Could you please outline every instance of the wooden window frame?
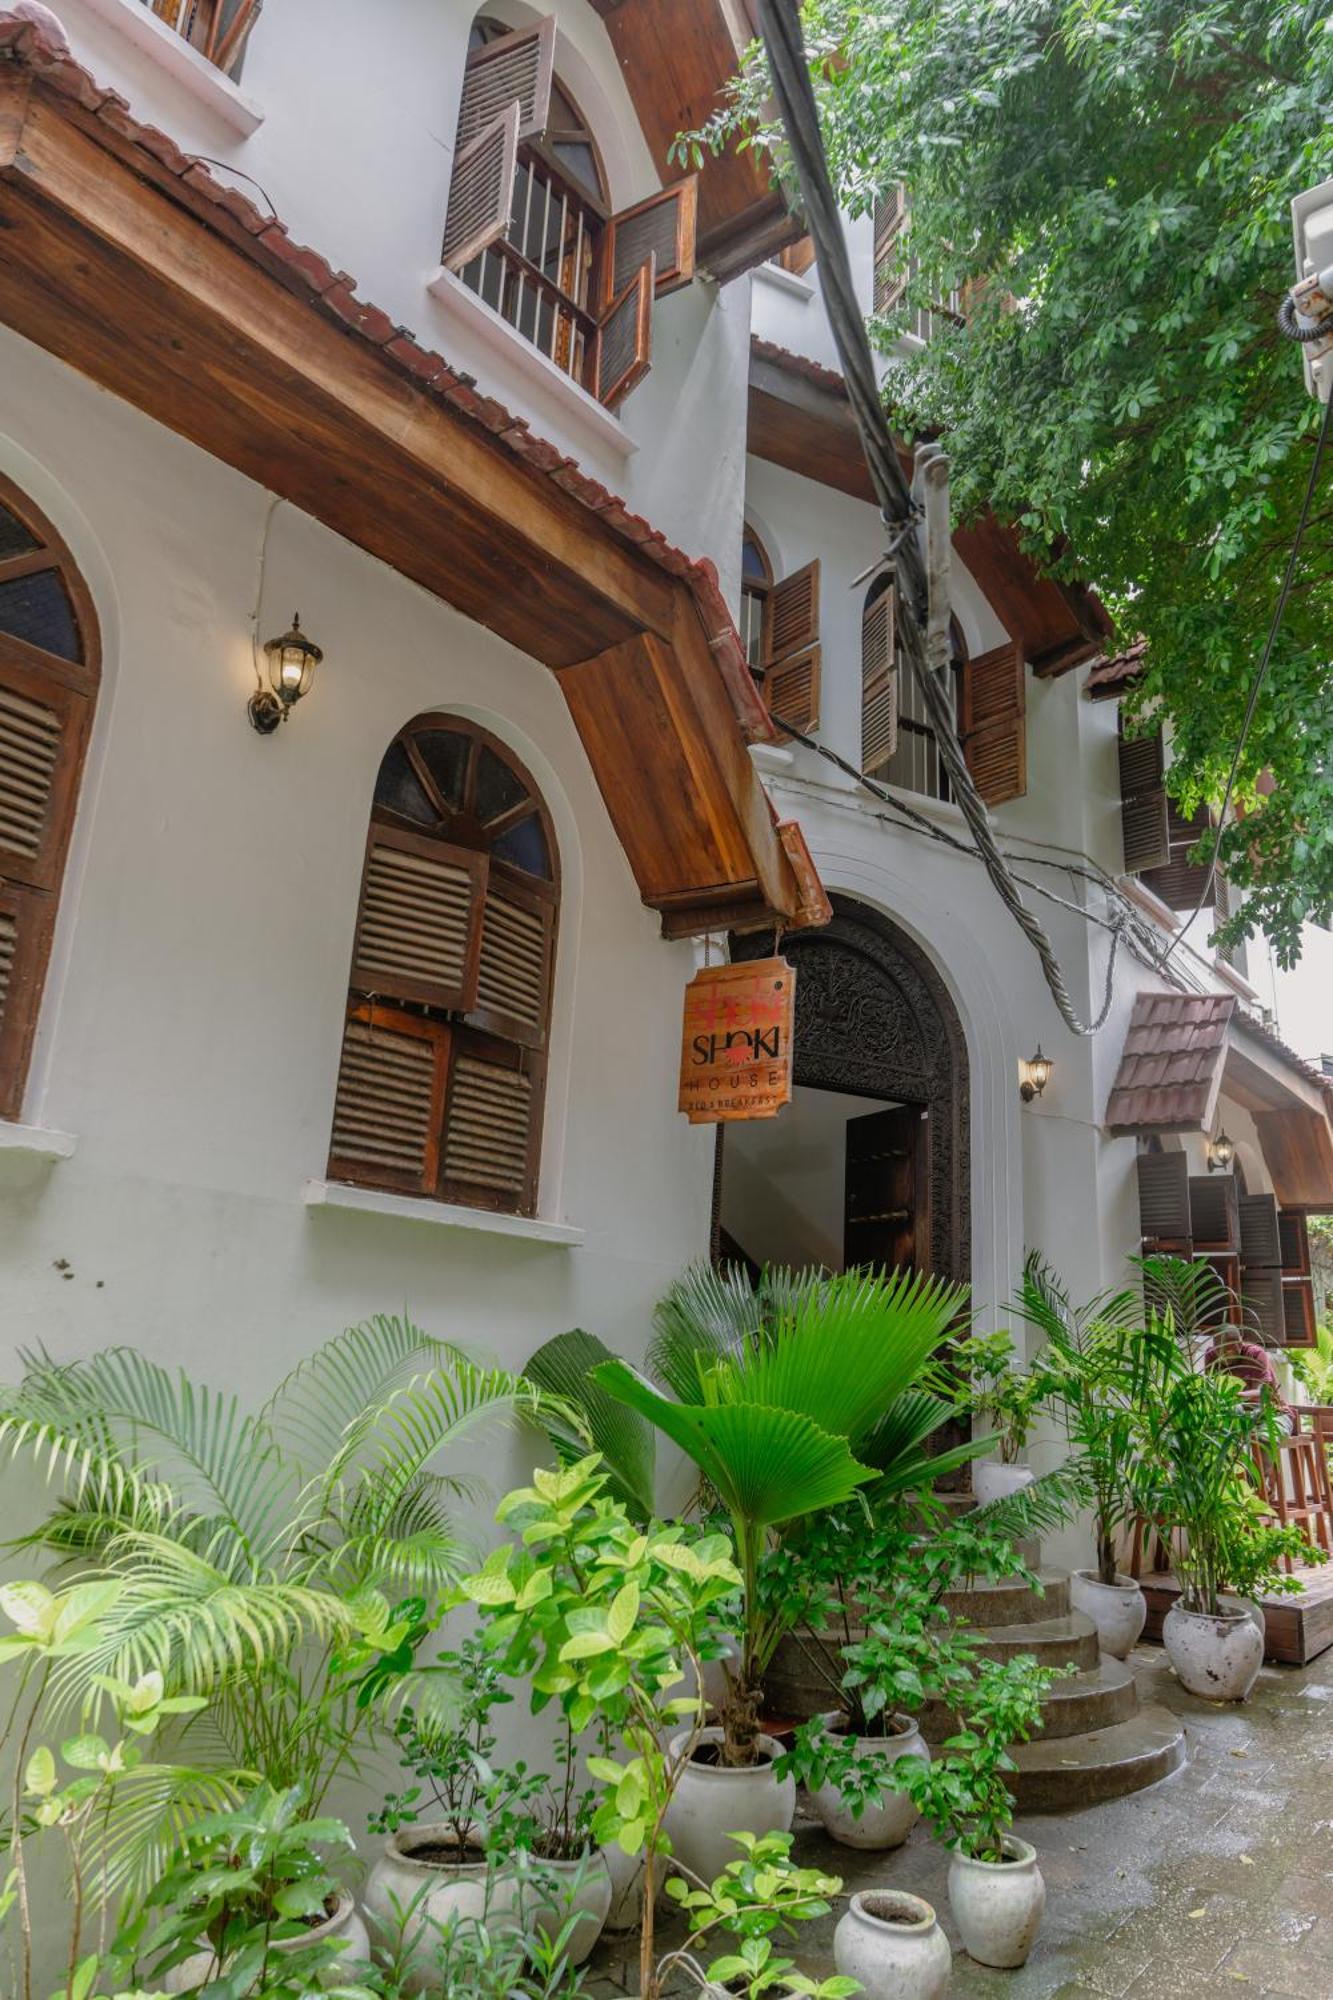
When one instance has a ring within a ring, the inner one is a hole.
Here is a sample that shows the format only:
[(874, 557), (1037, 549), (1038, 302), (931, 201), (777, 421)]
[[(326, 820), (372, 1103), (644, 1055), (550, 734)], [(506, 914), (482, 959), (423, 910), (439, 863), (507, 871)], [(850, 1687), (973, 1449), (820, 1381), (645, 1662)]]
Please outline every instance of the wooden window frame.
[(223, 0), (150, 0), (150, 12), (223, 74), (234, 78), (254, 26), (262, 10), (263, 0), (239, 0), (233, 20), (224, 30), (222, 24)]
[(100, 632), (92, 596), (62, 535), (20, 487), (0, 474), (0, 505), (17, 518), (39, 547), (0, 561), (0, 582), (56, 570), (69, 597), (82, 656), (73, 662), (0, 631), (0, 665), (9, 681), (19, 683), (62, 716), (62, 747), (52, 780), (47, 833), (40, 856), (32, 859), (0, 852), (0, 909), (16, 922), (17, 940), (0, 1030), (0, 1120), (15, 1121), (21, 1116), (102, 670)]
[[(431, 1141), (421, 1182), (397, 1169), (372, 1169), (329, 1150), (329, 1178), (484, 1210), (530, 1216), (536, 1213), (545, 1088), (555, 977), (561, 885), (559, 853), (550, 813), (531, 773), (506, 742), (479, 724), (447, 711), (419, 713), (394, 736), (384, 754), (401, 745), (412, 773), (441, 819), (435, 831), (377, 801), (372, 806), (357, 897), (357, 932), (359, 936), (369, 856), (378, 841), (424, 855), (474, 856), (474, 896), (460, 1006), (440, 1005), (410, 973), (387, 980), (414, 992), (390, 992), (380, 972), (374, 992), (358, 974), (355, 936), (345, 1019), (434, 1042), (436, 1048)], [(447, 1174), (448, 1133), (456, 1062), (466, 1056), (523, 1073), (530, 1079), (529, 1112), (522, 1191), (517, 1195)], [(477, 991), (488, 903), (492, 897), (540, 918), (544, 927), (539, 1020), (534, 1024), (484, 1002)], [(460, 805), (452, 807), (435, 781), (416, 739), (433, 730), (467, 738), (469, 745), (460, 783)], [(526, 797), (483, 824), (474, 810), (483, 750), (502, 762), (522, 788)], [(549, 879), (533, 875), (492, 851), (498, 838), (531, 817), (541, 827), (550, 871)]]
[[(748, 652), (749, 627), (746, 621), (747, 664), (756, 683), (762, 686), (764, 667), (768, 649), (768, 628), (769, 602), (775, 578), (772, 560), (760, 535), (749, 523), (743, 527), (742, 544), (741, 597), (759, 605), (758, 653), (756, 658), (750, 658)], [(751, 543), (760, 557), (764, 572), (762, 579), (748, 576), (744, 568), (743, 550), (746, 542)]]

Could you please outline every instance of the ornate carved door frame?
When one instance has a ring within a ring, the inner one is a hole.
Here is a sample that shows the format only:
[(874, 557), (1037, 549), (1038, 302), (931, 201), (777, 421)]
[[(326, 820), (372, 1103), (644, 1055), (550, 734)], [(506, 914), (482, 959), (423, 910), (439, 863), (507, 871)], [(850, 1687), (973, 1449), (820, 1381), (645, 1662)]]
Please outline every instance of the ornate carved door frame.
[[(971, 1272), (969, 1065), (961, 1022), (943, 980), (917, 944), (880, 913), (849, 897), (833, 894), (834, 918), (824, 929), (784, 935), (779, 949), (797, 969), (794, 1083), (924, 1106), (930, 1118), (931, 1262), (936, 1275), (968, 1282)], [(732, 938), (733, 958), (765, 957), (776, 949), (772, 932)]]

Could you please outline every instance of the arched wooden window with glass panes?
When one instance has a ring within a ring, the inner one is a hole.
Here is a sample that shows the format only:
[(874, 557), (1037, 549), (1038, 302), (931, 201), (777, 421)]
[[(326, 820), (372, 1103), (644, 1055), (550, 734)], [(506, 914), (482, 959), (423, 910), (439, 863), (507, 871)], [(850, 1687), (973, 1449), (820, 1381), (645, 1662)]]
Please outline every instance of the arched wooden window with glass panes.
[(99, 678), (98, 632), (91, 599), (60, 536), (22, 492), (0, 478), (0, 1117), (11, 1120), (20, 1115)]
[(378, 772), (361, 886), (329, 1163), (330, 1178), (469, 1206), (535, 1214), (559, 893), (558, 857), (549, 815), (529, 774), (506, 746), (473, 722), (431, 712), (410, 723), (390, 745)]

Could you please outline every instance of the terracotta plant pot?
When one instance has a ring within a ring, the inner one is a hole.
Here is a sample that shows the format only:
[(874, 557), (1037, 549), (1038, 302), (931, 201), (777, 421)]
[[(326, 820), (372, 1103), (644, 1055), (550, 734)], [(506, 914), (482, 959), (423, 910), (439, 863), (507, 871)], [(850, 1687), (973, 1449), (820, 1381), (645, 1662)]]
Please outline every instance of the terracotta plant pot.
[[(887, 1794), (879, 1804), (867, 1805), (857, 1818), (834, 1784), (828, 1783), (809, 1792), (810, 1806), (831, 1837), (839, 1843), (860, 1850), (888, 1850), (902, 1845), (920, 1814), (906, 1791)], [(892, 1736), (854, 1738), (854, 1755), (858, 1760), (876, 1758), (890, 1764), (907, 1755), (929, 1761), (929, 1751), (914, 1721), (904, 1714), (892, 1717), (899, 1730)]]
[(1024, 1464), (1007, 1464), (997, 1460), (974, 1460), (971, 1467), (973, 1496), (979, 1506), (1008, 1496), (1034, 1482), (1036, 1476), (1032, 1467)]
[(833, 1948), (837, 1973), (859, 1980), (865, 2000), (940, 2000), (951, 1980), (952, 1952), (938, 1925), (934, 1908), (921, 1898), (901, 1891), (871, 1890), (853, 1895), (835, 1930)]
[(954, 1850), (951, 1857), (948, 1880), (950, 1905), (966, 1952), (979, 1963), (999, 1968), (1016, 1968), (1026, 1962), (1039, 1931), (1045, 1907), (1045, 1885), (1037, 1864), (1035, 1849), (1015, 1836), (1005, 1835), (1002, 1844), (1006, 1859), (1001, 1862), (978, 1860)]
[(1181, 1685), (1189, 1692), (1208, 1701), (1225, 1702), (1245, 1701), (1253, 1687), (1263, 1662), (1265, 1639), (1247, 1611), (1231, 1611), (1215, 1616), (1191, 1611), (1178, 1601), (1168, 1610), (1163, 1626), (1163, 1643)]
[(1104, 1584), (1093, 1570), (1074, 1570), (1070, 1579), (1070, 1599), (1074, 1609), (1090, 1617), (1096, 1626), (1100, 1651), (1119, 1660), (1125, 1660), (1141, 1635), (1147, 1616), (1146, 1597), (1136, 1580), (1118, 1574), (1113, 1585)]
[[(773, 1738), (759, 1736), (760, 1762), (750, 1768), (734, 1769), (692, 1760), (683, 1769), (664, 1821), (675, 1854), (684, 1866), (710, 1884), (730, 1861), (740, 1858), (741, 1850), (728, 1836), (737, 1831), (759, 1834), (790, 1831), (795, 1811), (795, 1784), (791, 1776), (779, 1781), (772, 1767), (782, 1748)], [(714, 1726), (701, 1731), (697, 1748), (722, 1744), (722, 1729)], [(684, 1731), (671, 1744), (672, 1755), (678, 1755), (690, 1738)]]
[[(327, 1976), (328, 1984), (349, 1982), (356, 1979), (352, 1967), (365, 1967), (371, 1955), (367, 1933), (351, 1894), (339, 1891), (336, 1911), (318, 1926), (310, 1928), (301, 1937), (277, 1941), (272, 1948), (276, 1953), (288, 1953), (308, 1947), (312, 1943), (335, 1939), (345, 1942), (345, 1948)], [(200, 1985), (214, 1966), (213, 1953), (204, 1949), (161, 1976), (161, 1990), (173, 1994), (184, 1993)]]

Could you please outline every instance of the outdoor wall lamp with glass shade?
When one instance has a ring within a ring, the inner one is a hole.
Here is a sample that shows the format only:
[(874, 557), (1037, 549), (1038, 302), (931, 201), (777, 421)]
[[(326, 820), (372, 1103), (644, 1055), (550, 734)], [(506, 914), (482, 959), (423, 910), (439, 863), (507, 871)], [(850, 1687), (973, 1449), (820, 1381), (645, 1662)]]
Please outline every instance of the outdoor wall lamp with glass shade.
[(1207, 1144), (1207, 1166), (1210, 1173), (1217, 1171), (1227, 1171), (1232, 1165), (1235, 1154), (1234, 1143), (1224, 1130), (1220, 1130)]
[(271, 690), (260, 688), (250, 698), (247, 710), (252, 725), (260, 734), (271, 734), (286, 719), (292, 708), (309, 690), (315, 670), (323, 658), (322, 650), (300, 630), (299, 618), (295, 613), (289, 631), (264, 643)]
[(1039, 1043), (1034, 1054), (1021, 1062), (1020, 1096), (1026, 1104), (1043, 1094), (1054, 1067), (1052, 1059), (1046, 1057)]

